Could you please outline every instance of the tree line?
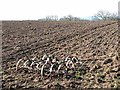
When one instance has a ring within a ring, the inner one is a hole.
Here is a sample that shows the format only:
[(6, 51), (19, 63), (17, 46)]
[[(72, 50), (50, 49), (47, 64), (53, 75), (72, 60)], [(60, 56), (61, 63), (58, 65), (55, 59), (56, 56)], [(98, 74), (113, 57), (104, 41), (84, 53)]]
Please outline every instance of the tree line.
[(45, 21), (80, 21), (81, 19), (82, 18), (71, 16), (73, 15), (68, 15), (63, 17), (59, 19), (58, 20), (58, 16), (48, 16), (42, 19), (38, 19), (40, 20)]
[[(90, 18), (93, 18), (91, 19), (95, 21), (102, 20), (119, 20), (120, 18), (117, 13), (111, 13), (108, 11), (101, 10), (99, 11), (95, 14), (95, 15)], [(48, 16), (42, 19), (40, 19), (38, 20), (45, 21), (77, 21), (84, 20), (78, 17), (75, 17), (71, 15), (67, 15), (69, 16), (65, 16), (59, 19), (58, 20), (58, 16)]]

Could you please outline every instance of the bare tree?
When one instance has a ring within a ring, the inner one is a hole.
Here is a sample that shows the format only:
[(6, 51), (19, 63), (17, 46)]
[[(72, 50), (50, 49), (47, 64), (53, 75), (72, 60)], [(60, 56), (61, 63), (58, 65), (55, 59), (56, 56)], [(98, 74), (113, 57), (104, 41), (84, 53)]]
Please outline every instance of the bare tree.
[(48, 21), (57, 21), (58, 20), (58, 16), (47, 16), (45, 19)]
[(45, 18), (39, 19), (37, 20), (44, 21), (58, 21), (58, 16), (53, 16), (55, 15), (51, 16), (46, 16)]
[(65, 16), (62, 18), (59, 19), (62, 21), (78, 21), (82, 20), (78, 17), (74, 17), (71, 15), (67, 15), (69, 16)]
[(118, 17), (117, 13), (110, 13), (109, 11), (105, 11), (101, 10), (97, 12), (98, 13), (93, 16), (93, 20), (117, 20), (118, 18)]

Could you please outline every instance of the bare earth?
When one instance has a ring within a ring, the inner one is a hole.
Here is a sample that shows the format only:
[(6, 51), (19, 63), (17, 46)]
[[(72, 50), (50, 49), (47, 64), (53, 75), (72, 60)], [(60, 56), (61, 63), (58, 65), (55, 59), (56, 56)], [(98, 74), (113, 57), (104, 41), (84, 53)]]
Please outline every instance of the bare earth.
[[(3, 69), (4, 70), (0, 72), (3, 74), (3, 88), (18, 88), (16, 89), (23, 88), (55, 88), (53, 87), (64, 88), (98, 88), (120, 88), (120, 60), (118, 54), (118, 23), (115, 21), (85, 21), (73, 22), (69, 22), (45, 21), (3, 21), (2, 24), (2, 58), (3, 64), (2, 62)], [(90, 69), (84, 73), (80, 74), (80, 78), (74, 77), (73, 79), (72, 77), (68, 79), (63, 77), (64, 78), (51, 78), (53, 79), (48, 78), (43, 80), (39, 78), (41, 77), (38, 72), (32, 71), (27, 71), (23, 69), (22, 71), (18, 71), (18, 72), (15, 70), (16, 64), (19, 59), (25, 57), (25, 55), (19, 46), (23, 47), (25, 53), (30, 57), (36, 56), (41, 57), (43, 56), (43, 48), (45, 49), (48, 54), (52, 54), (56, 56), (57, 56), (57, 58), (61, 60), (65, 57), (69, 55), (71, 55), (76, 56), (82, 60), (82, 62), (86, 62), (86, 66)]]

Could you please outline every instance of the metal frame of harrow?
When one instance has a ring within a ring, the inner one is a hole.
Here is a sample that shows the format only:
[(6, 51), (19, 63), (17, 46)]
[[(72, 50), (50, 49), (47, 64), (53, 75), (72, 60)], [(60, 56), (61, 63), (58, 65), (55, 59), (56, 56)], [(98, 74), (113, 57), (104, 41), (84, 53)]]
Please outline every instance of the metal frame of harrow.
[[(68, 69), (75, 69), (75, 65), (78, 64), (82, 66), (80, 67), (84, 66), (82, 65), (86, 63), (82, 63), (77, 57), (73, 56), (69, 56), (67, 57), (63, 60), (59, 60), (56, 58), (50, 58), (53, 56), (49, 56), (45, 54), (42, 58), (39, 59), (35, 57), (31, 59), (29, 57), (28, 60), (25, 60), (21, 59), (17, 62), (16, 66), (16, 70), (18, 70), (18, 68), (27, 68), (29, 70), (41, 71), (40, 72), (42, 78), (46, 73), (48, 75), (46, 76), (51, 76), (52, 73), (57, 74), (61, 73), (60, 72), (64, 74), (65, 74), (65, 71), (66, 73)], [(22, 66), (19, 65), (22, 63)], [(22, 62), (23, 60), (23, 64)]]

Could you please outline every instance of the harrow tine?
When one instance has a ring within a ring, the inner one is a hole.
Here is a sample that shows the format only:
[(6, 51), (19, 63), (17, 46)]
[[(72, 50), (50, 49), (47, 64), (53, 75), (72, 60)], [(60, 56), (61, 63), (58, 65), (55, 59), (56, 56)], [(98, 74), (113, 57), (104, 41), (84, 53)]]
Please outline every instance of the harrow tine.
[(41, 68), (41, 78), (43, 79), (44, 74), (44, 70), (45, 64), (43, 64), (43, 66)]
[(30, 67), (31, 63), (29, 60), (27, 60), (23, 63), (23, 67), (30, 69), (32, 69), (31, 65)]
[(41, 68), (39, 68), (39, 65), (42, 63), (37, 63), (36, 68), (37, 70), (41, 70)]
[(16, 65), (16, 72), (18, 69), (19, 65), (23, 59), (19, 59)]
[(50, 71), (49, 69), (51, 75), (51, 72), (52, 74), (54, 64), (51, 64)]
[(30, 65), (31, 68), (35, 63), (33, 60)]
[(58, 67), (57, 72), (56, 70), (57, 74), (61, 68), (62, 65), (60, 64)]
[(46, 53), (46, 49), (45, 51), (44, 46), (43, 48), (42, 46), (43, 52), (46, 56), (46, 57), (50, 56)]

